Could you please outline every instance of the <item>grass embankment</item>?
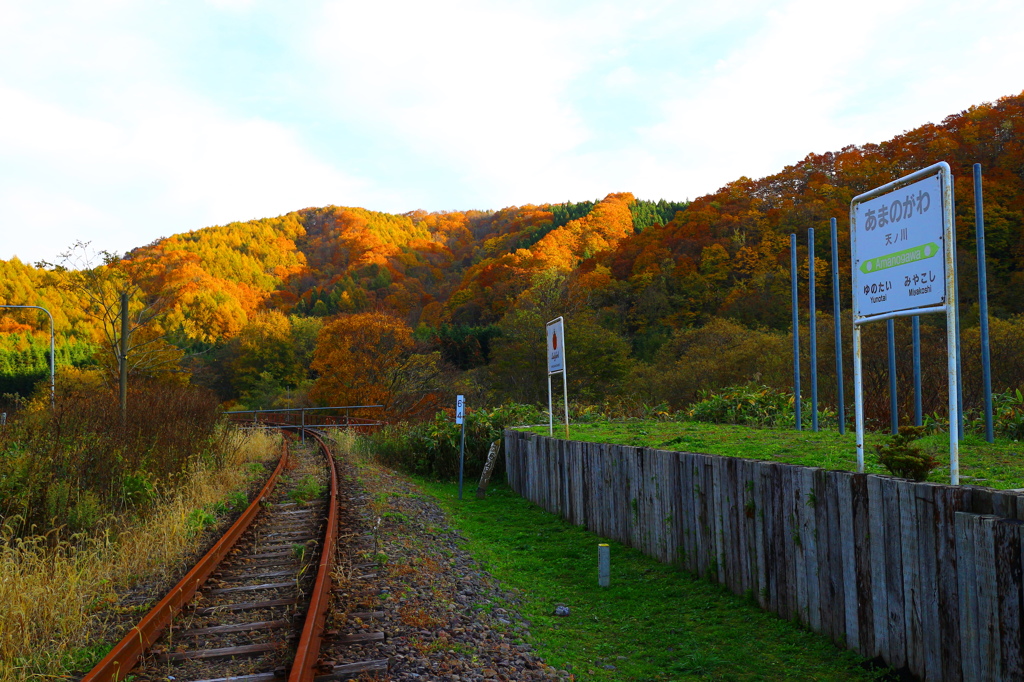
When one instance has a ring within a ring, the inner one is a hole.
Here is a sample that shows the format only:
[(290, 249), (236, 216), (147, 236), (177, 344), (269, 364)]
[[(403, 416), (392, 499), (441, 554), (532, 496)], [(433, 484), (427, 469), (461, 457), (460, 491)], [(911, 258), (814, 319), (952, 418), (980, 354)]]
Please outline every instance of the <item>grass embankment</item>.
[(262, 463), (276, 459), (280, 451), (280, 435), (257, 432), (235, 432), (223, 439), (225, 452), (219, 466), (201, 460), (185, 471), (182, 482), (174, 491), (154, 504), (152, 513), (97, 536), (78, 535), (67, 540), (57, 539), (57, 530), (45, 536), (13, 537), (8, 530), (0, 540), (0, 682), (51, 677), (90, 667), (107, 652), (112, 643), (97, 645), (93, 641), (103, 630), (103, 618), (118, 611), (119, 595), (134, 583), (164, 580), (182, 567), (182, 560), (198, 550), (202, 529), (246, 500), (244, 491), (255, 478), (263, 478), (267, 470)]
[[(840, 436), (836, 430), (813, 432), (691, 422), (632, 422), (599, 422), (570, 425), (569, 438), (575, 440), (721, 455), (840, 470), (856, 471), (856, 441), (852, 431)], [(1024, 443), (999, 437), (992, 445), (975, 434), (967, 434), (960, 444), (960, 461), (961, 483), (1001, 489), (1024, 488)], [(916, 442), (924, 449), (931, 449), (941, 464), (926, 479), (938, 483), (949, 483), (948, 432), (930, 434)], [(866, 433), (865, 454), (865, 469), (868, 473), (885, 474), (872, 445), (885, 443), (888, 433)], [(547, 425), (526, 429), (544, 435), (549, 434)], [(555, 427), (555, 437), (564, 436), (564, 427)]]
[[(457, 485), (420, 481), (421, 487), (436, 498), (468, 541), (467, 548), (506, 588), (516, 588), (524, 597), (518, 608), (531, 623), (529, 640), (549, 664), (574, 671), (577, 680), (656, 681), (700, 679), (725, 680), (875, 680), (887, 673), (867, 670), (855, 654), (838, 649), (822, 637), (761, 610), (750, 601), (612, 541), (612, 586), (604, 589), (597, 586), (597, 544), (604, 540), (528, 503), (502, 484), (492, 487), (485, 500), (472, 499), (475, 486), (466, 486), (465, 500), (457, 500)], [(569, 617), (553, 616), (556, 605), (570, 606)]]

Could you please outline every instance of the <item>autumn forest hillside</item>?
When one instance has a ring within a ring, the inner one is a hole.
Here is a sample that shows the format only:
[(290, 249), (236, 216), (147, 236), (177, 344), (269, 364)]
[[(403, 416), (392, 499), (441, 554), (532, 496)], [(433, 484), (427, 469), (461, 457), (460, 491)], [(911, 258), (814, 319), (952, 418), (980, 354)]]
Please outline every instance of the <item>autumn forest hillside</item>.
[[(993, 339), (1003, 345), (1002, 389), (1024, 380), (1011, 340), (1021, 335), (1018, 316), (1024, 314), (1024, 94), (977, 106), (879, 143), (860, 144), (808, 157), (758, 181), (744, 177), (692, 202), (646, 201), (625, 192), (579, 203), (528, 205), (489, 211), (390, 214), (354, 207), (305, 208), (286, 215), (184, 232), (122, 254), (97, 254), (77, 244), (60, 263), (34, 265), (0, 260), (0, 304), (46, 305), (56, 316), (58, 373), (65, 382), (103, 382), (111, 376), (112, 298), (94, 293), (130, 288), (141, 353), (132, 368), (134, 376), (206, 385), (225, 403), (257, 407), (383, 402), (392, 418), (427, 414), (460, 390), (480, 404), (505, 401), (546, 402), (543, 363), (543, 323), (558, 314), (566, 315), (571, 397), (582, 404), (686, 405), (701, 388), (752, 382), (785, 387), (789, 370), (785, 347), (789, 325), (789, 233), (797, 233), (806, 276), (807, 227), (815, 227), (819, 307), (832, 310), (828, 218), (838, 218), (843, 308), (849, 307), (849, 201), (857, 194), (940, 160), (954, 170), (964, 336), (968, 349), (977, 320), (972, 164), (983, 165)], [(47, 323), (36, 313), (7, 311), (0, 318), (0, 393), (29, 394), (46, 373)], [(938, 348), (943, 321), (929, 318), (923, 337)], [(827, 339), (832, 321), (824, 314), (820, 338)], [(885, 378), (871, 365), (869, 383)], [(935, 410), (942, 381), (936, 375)]]

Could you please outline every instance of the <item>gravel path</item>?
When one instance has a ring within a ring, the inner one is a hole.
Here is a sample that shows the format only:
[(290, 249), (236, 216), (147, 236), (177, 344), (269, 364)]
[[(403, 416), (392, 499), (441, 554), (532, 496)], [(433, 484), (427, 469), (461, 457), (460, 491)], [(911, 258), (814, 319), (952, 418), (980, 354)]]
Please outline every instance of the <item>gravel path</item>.
[[(571, 674), (550, 667), (534, 655), (528, 642), (530, 624), (515, 610), (520, 598), (504, 589), (459, 546), (464, 539), (450, 525), (438, 505), (407, 479), (385, 468), (369, 463), (338, 457), (342, 464), (342, 495), (352, 503), (342, 523), (342, 541), (335, 578), (335, 605), (328, 628), (337, 632), (384, 631), (387, 639), (375, 645), (339, 647), (332, 655), (337, 664), (384, 658), (390, 660), (387, 674), (371, 679), (441, 681), (498, 680), (569, 680)], [(348, 613), (382, 611), (383, 618), (364, 622)]]

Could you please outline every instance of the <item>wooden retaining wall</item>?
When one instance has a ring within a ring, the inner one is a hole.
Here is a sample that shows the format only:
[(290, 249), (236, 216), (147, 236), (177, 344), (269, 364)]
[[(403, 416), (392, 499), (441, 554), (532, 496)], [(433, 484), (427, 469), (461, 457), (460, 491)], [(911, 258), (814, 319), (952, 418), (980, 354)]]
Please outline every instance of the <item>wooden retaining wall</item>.
[(504, 431), (508, 479), (513, 489), (538, 505), (592, 531), (721, 583), (737, 594), (751, 593), (761, 606), (787, 619), (796, 620), (869, 658), (879, 657), (894, 668), (905, 668), (922, 679), (950, 681), (1024, 680), (1022, 549), (1024, 496), (976, 487), (918, 483), (896, 478), (701, 454), (561, 440), (513, 430)]

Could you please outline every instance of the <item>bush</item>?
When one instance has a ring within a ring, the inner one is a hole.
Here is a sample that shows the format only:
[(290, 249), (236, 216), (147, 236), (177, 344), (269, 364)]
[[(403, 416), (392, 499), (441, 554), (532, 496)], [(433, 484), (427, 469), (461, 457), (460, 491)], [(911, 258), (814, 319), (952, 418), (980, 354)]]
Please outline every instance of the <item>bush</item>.
[(219, 416), (215, 400), (211, 393), (193, 388), (159, 383), (135, 386), (130, 392), (128, 417), (123, 423), (116, 395), (100, 390), (64, 391), (52, 411), (46, 402), (21, 411), (0, 432), (0, 522), (11, 527), (17, 534), (33, 531), (43, 533), (63, 526), (73, 531), (94, 529), (104, 518), (113, 519), (127, 511), (145, 511), (158, 499), (158, 489), (173, 489), (191, 464), (202, 458), (216, 458), (213, 447)]
[[(696, 421), (715, 423), (737, 424), (760, 427), (793, 427), (795, 423), (794, 403), (795, 398), (793, 393), (777, 390), (767, 386), (748, 385), (723, 388), (719, 391), (701, 390), (698, 394), (698, 399), (686, 412), (687, 417)], [(834, 425), (838, 422), (835, 412), (819, 403), (819, 426)], [(803, 427), (810, 428), (812, 423), (811, 404), (809, 400), (801, 399), (801, 422)]]
[[(386, 427), (378, 433), (360, 437), (359, 448), (385, 465), (437, 479), (452, 479), (458, 477), (461, 430), (448, 411), (438, 411), (430, 421), (413, 424), (405, 423)], [(483, 469), (491, 442), (501, 439), (503, 429), (508, 426), (539, 423), (544, 420), (542, 413), (534, 406), (511, 403), (494, 409), (466, 410), (465, 439), (465, 476), (470, 477), (478, 476)], [(504, 460), (499, 459), (496, 474), (502, 469)]]
[(930, 472), (940, 465), (933, 452), (925, 451), (910, 443), (924, 436), (925, 427), (909, 426), (902, 426), (896, 435), (891, 436), (887, 444), (874, 446), (880, 462), (892, 475), (917, 481), (924, 481)]

